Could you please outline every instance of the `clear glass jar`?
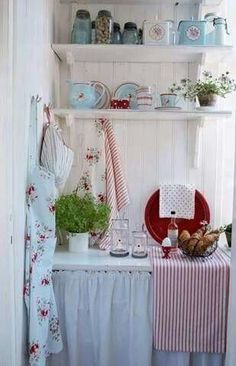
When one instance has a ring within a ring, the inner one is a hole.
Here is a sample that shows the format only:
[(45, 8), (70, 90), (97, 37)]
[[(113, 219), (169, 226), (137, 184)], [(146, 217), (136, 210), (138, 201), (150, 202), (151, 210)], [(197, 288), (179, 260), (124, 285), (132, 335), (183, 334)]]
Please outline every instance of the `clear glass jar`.
[(72, 43), (81, 44), (90, 44), (91, 42), (91, 22), (90, 13), (86, 10), (81, 9), (76, 12), (76, 16), (74, 22), (72, 31), (71, 36), (71, 41)]
[(114, 23), (113, 30), (113, 36), (112, 43), (115, 44), (121, 44), (122, 42), (122, 38), (120, 30), (120, 26), (119, 23)]
[(92, 25), (91, 38), (91, 43), (94, 44), (96, 43), (96, 39), (95, 28), (95, 21), (92, 21)]
[(215, 45), (217, 45), (222, 46), (227, 44), (227, 42), (229, 34), (227, 22), (227, 20), (221, 17), (219, 17), (214, 19), (213, 23), (215, 30)]
[(136, 258), (143, 258), (147, 257), (147, 233), (144, 231), (133, 231), (132, 234), (132, 256)]
[(124, 257), (128, 255), (129, 255), (129, 220), (127, 219), (114, 219), (116, 220), (112, 220), (111, 237), (112, 240), (111, 245), (110, 255), (112, 256), (119, 257)]
[(122, 38), (123, 44), (139, 44), (139, 36), (136, 23), (128, 22), (126, 22), (124, 28), (123, 36)]
[(113, 19), (110, 11), (104, 10), (100, 10), (97, 17), (95, 22), (96, 42), (98, 44), (110, 44), (112, 43), (113, 29)]

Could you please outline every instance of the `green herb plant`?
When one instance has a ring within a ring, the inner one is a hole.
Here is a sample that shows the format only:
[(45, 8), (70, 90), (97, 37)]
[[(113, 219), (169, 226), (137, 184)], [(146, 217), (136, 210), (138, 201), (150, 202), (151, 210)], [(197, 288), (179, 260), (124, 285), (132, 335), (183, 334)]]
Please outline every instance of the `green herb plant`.
[(195, 82), (191, 81), (192, 80), (186, 78), (181, 80), (179, 85), (174, 83), (170, 89), (171, 93), (176, 93), (182, 95), (186, 99), (193, 101), (198, 97), (210, 95), (215, 95), (223, 97), (235, 91), (236, 91), (236, 84), (235, 80), (231, 78), (228, 71), (220, 76), (216, 78), (212, 76), (211, 72), (207, 71), (203, 71), (203, 78), (201, 81), (200, 79)]
[(109, 224), (110, 208), (106, 203), (98, 203), (91, 194), (85, 194), (84, 196), (80, 196), (75, 192), (68, 195), (63, 195), (57, 199), (56, 204), (56, 222), (57, 228), (64, 230), (72, 234), (89, 232), (100, 233), (106, 230)]

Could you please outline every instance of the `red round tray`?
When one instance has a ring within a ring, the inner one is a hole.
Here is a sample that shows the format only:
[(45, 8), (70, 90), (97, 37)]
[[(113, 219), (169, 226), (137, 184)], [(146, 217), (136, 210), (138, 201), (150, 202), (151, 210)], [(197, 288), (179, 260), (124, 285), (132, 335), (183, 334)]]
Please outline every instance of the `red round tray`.
[[(146, 206), (145, 211), (145, 220), (146, 226), (150, 234), (154, 240), (161, 244), (163, 240), (167, 235), (168, 225), (170, 221), (170, 218), (159, 218), (159, 200), (160, 192), (158, 189), (150, 198)], [(210, 212), (208, 204), (205, 198), (200, 192), (196, 190), (195, 197), (195, 215), (194, 219), (190, 220), (184, 219), (176, 219), (180, 234), (182, 230), (188, 230), (192, 234), (201, 227), (200, 221), (206, 221), (210, 224)]]

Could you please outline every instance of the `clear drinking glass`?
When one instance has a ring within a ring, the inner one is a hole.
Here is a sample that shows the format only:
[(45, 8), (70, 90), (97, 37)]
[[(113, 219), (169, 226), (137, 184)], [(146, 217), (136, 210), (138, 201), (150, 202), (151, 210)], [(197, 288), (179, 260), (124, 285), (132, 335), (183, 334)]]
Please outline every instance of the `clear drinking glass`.
[(128, 255), (129, 255), (129, 220), (127, 219), (114, 219), (116, 220), (112, 220), (111, 237), (112, 240), (110, 254), (111, 256), (120, 257), (124, 257)]

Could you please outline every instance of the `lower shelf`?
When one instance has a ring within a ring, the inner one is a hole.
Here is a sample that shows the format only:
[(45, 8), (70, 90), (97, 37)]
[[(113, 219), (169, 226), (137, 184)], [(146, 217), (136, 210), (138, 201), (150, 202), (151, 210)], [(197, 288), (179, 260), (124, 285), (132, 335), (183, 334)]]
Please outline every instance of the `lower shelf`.
[(179, 110), (167, 111), (162, 111), (158, 110), (150, 111), (124, 110), (107, 110), (103, 109), (99, 110), (93, 109), (86, 110), (64, 109), (54, 109), (54, 114), (58, 117), (64, 118), (69, 117), (80, 119), (88, 119), (105, 118), (117, 120), (200, 120), (206, 118), (232, 118), (232, 111), (224, 111), (220, 110), (210, 111), (205, 112), (196, 110), (192, 111)]

